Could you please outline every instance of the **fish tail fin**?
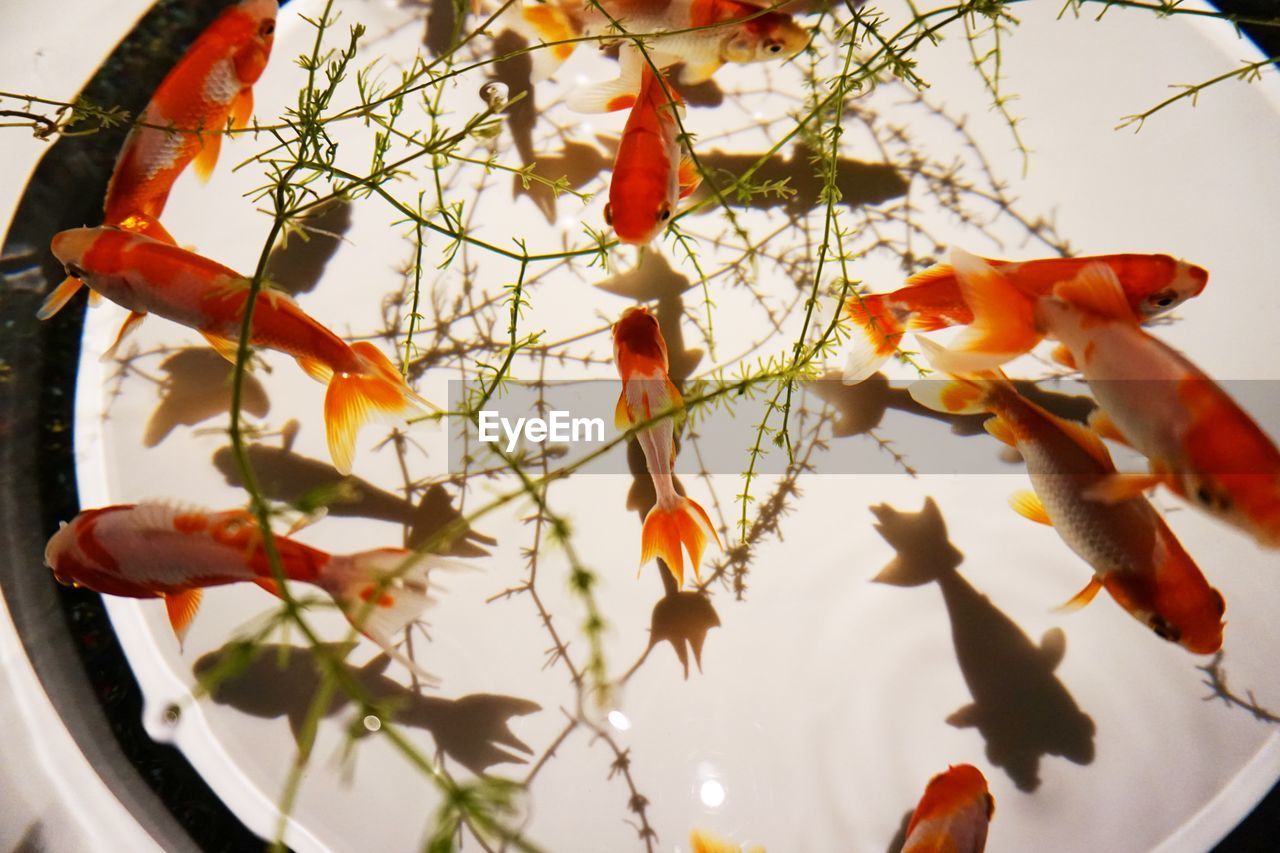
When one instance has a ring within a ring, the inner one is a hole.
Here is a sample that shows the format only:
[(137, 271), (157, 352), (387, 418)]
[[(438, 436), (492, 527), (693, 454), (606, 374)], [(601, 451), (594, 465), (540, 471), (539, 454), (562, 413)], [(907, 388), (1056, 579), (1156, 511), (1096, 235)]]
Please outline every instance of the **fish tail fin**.
[(39, 320), (47, 320), (59, 312), (79, 290), (83, 283), (80, 279), (68, 276), (48, 296), (37, 311), (36, 315)]
[(495, 21), (493, 32), (509, 30), (523, 38), (534, 48), (529, 54), (532, 63), (531, 82), (536, 84), (553, 76), (560, 67), (573, 53), (577, 45), (573, 42), (563, 43), (578, 36), (579, 32), (571, 17), (560, 5), (550, 2), (526, 3), (516, 0)]
[(386, 548), (346, 555), (334, 555), (321, 572), (317, 583), (328, 592), (353, 626), (380, 647), (391, 657), (415, 672), (422, 678), (434, 683), (436, 679), (392, 646), (392, 638), (420, 616), (425, 609), (435, 601), (428, 579), (431, 571), (467, 567), (462, 563), (432, 554), (418, 554), (402, 549)]
[(934, 366), (949, 373), (968, 373), (989, 369), (1034, 349), (1044, 335), (1036, 328), (1033, 300), (991, 265), (982, 259), (955, 247), (951, 254), (951, 264), (963, 299), (973, 314), (973, 321), (948, 349), (939, 351), (933, 362)]
[[(620, 72), (618, 78), (575, 91), (569, 97), (566, 103), (571, 110), (582, 113), (594, 113), (611, 112), (631, 107), (638, 101), (646, 69), (652, 73), (640, 52), (625, 43), (619, 51)], [(674, 97), (678, 100), (679, 96), (672, 90)]]
[(643, 522), (641, 567), (657, 556), (666, 564), (679, 586), (683, 586), (684, 568), (682, 548), (688, 551), (696, 577), (700, 578), (700, 566), (702, 555), (708, 542), (714, 540), (718, 547), (723, 547), (708, 515), (698, 503), (683, 496), (674, 506), (667, 509), (655, 504)]
[[(982, 371), (965, 376), (953, 376), (935, 379), (923, 379), (913, 383), (906, 389), (914, 401), (927, 409), (947, 414), (979, 414), (988, 410), (987, 402), (994, 386), (1009, 387), (1009, 379), (997, 368), (989, 371)], [(919, 337), (918, 342), (926, 357), (935, 363), (946, 351), (940, 345)]]
[(846, 311), (856, 327), (850, 337), (850, 347), (843, 375), (843, 382), (848, 385), (857, 384), (873, 374), (894, 354), (901, 342), (904, 332), (902, 324), (889, 308), (888, 301), (882, 294), (855, 296), (846, 303)]
[[(898, 553), (871, 580), (876, 583), (902, 587), (915, 587), (937, 581), (954, 572), (963, 558), (947, 540), (945, 522), (935, 501), (931, 497), (926, 500), (920, 513), (904, 513), (886, 504), (872, 505), (869, 509), (877, 520), (873, 527)], [(920, 542), (943, 543), (935, 547), (917, 548)]]
[(432, 408), (428, 402), (411, 390), (389, 359), (370, 342), (362, 341), (350, 346), (362, 363), (360, 372), (334, 371), (329, 381), (324, 404), (324, 412), (328, 444), (335, 468), (344, 475), (350, 473), (354, 454), (356, 434), (370, 417), (396, 418), (404, 417), (415, 411), (424, 412)]

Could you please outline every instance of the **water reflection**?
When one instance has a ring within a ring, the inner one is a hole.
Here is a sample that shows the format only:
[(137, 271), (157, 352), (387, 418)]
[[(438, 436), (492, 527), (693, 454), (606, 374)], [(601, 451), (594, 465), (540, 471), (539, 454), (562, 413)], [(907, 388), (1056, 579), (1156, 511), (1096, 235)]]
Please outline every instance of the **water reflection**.
[[(326, 489), (339, 498), (327, 506), (328, 515), (363, 518), (400, 524), (406, 527), (405, 547), (416, 548), (462, 517), (445, 488), (438, 484), (429, 485), (418, 504), (383, 490), (354, 475), (340, 476), (328, 462), (304, 457), (285, 448), (256, 443), (248, 446), (247, 451), (263, 492), (269, 499), (295, 504), (308, 495)], [(451, 542), (443, 543), (431, 550), (437, 553), (462, 557), (488, 556), (489, 552), (483, 547), (496, 545), (495, 539), (467, 528)], [(215, 452), (213, 462), (230, 486), (241, 486), (242, 482), (232, 449), (229, 445)]]
[(898, 586), (920, 586), (934, 581), (941, 589), (950, 619), (957, 660), (974, 701), (951, 714), (946, 721), (956, 727), (975, 727), (985, 741), (988, 761), (1003, 769), (1020, 790), (1033, 791), (1040, 783), (1038, 772), (1041, 755), (1058, 755), (1080, 765), (1093, 762), (1095, 724), (1080, 708), (1054, 673), (1066, 650), (1065, 634), (1057, 627), (1045, 633), (1038, 647), (1020, 628), (956, 572), (964, 556), (949, 541), (944, 520), (933, 499), (929, 497), (920, 513), (904, 513), (883, 504), (869, 508), (879, 521), (874, 527), (898, 554), (873, 580)]
[[(178, 426), (192, 426), (230, 411), (232, 366), (213, 350), (201, 348), (179, 351), (167, 357), (159, 366), (165, 377), (160, 381), (160, 402), (150, 417), (144, 432), (143, 443), (146, 448), (156, 447)], [(241, 404), (243, 410), (257, 417), (263, 417), (268, 413), (270, 405), (263, 385), (247, 372), (243, 378)]]
[[(473, 694), (454, 699), (423, 695), (383, 675), (389, 660), (382, 654), (362, 667), (342, 664), (358, 684), (380, 707), (389, 708), (388, 719), (399, 725), (430, 731), (438, 750), (475, 774), (483, 774), (496, 763), (524, 764), (533, 751), (510, 730), (510, 719), (539, 712), (542, 706), (523, 698), (492, 694)], [(285, 716), (296, 741), (320, 681), (316, 661), (308, 648), (283, 645), (263, 645), (244, 669), (213, 684), (210, 696), (218, 704), (231, 706), (248, 715), (269, 719)], [(240, 654), (238, 642), (200, 657), (192, 668), (197, 678), (207, 678), (228, 658)], [(351, 705), (350, 697), (338, 690), (323, 716), (329, 719)], [(348, 648), (340, 644), (323, 644), (328, 651), (340, 655)]]

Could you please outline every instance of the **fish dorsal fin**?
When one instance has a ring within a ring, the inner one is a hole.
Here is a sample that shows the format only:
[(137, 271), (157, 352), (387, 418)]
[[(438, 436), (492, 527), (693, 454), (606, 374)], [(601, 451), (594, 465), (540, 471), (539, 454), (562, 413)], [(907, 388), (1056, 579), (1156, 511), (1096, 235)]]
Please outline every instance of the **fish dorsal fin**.
[(1037, 406), (1038, 412), (1049, 420), (1083, 449), (1096, 461), (1106, 468), (1114, 470), (1114, 464), (1104, 443), (1097, 433), (1084, 424), (1057, 416)]
[(951, 264), (945, 263), (940, 263), (912, 275), (904, 282), (904, 287), (915, 287), (942, 280), (954, 280), (956, 274)]
[(1043, 525), (1052, 526), (1052, 522), (1041, 500), (1034, 492), (1023, 490), (1012, 495), (1009, 500), (1011, 508), (1020, 515), (1030, 520)]
[(1040, 644), (1040, 651), (1043, 661), (1049, 670), (1055, 670), (1064, 658), (1066, 646), (1065, 633), (1059, 628), (1055, 627), (1046, 631), (1042, 637)]
[(997, 415), (984, 422), (983, 426), (986, 432), (999, 441), (1013, 448), (1017, 448), (1017, 438), (1009, 422)]
[(252, 87), (245, 87), (236, 97), (232, 106), (232, 127), (237, 130), (247, 127), (252, 116), (254, 100)]
[(686, 198), (697, 189), (701, 182), (701, 176), (692, 158), (687, 154), (682, 157), (679, 165), (678, 180), (680, 189), (679, 198)]
[(1094, 598), (1102, 587), (1102, 580), (1096, 575), (1090, 579), (1089, 583), (1068, 601), (1054, 609), (1057, 612), (1073, 612), (1087, 606)]
[(216, 132), (205, 132), (201, 137), (202, 146), (194, 161), (194, 171), (201, 181), (208, 181), (214, 171), (218, 158), (223, 134)]
[(1053, 294), (1060, 299), (1080, 309), (1108, 318), (1138, 322), (1125, 297), (1123, 289), (1114, 271), (1107, 264), (1096, 262), (1087, 265), (1072, 279), (1054, 285)]
[(169, 620), (181, 646), (189, 629), (190, 625), (198, 610), (203, 596), (203, 589), (195, 588), (180, 592), (165, 594), (164, 599)]

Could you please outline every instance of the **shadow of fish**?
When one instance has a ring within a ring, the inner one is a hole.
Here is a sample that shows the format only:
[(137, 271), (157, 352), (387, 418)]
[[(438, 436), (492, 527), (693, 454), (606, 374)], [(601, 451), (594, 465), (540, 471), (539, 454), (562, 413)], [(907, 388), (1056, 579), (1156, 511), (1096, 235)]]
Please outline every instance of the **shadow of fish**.
[(691, 591), (669, 592), (655, 604), (651, 620), (649, 651), (662, 640), (670, 643), (682, 665), (685, 679), (689, 674), (688, 651), (692, 651), (698, 670), (702, 672), (701, 653), (709, 629), (722, 625), (717, 613), (707, 594)]
[[(390, 722), (430, 732), (439, 751), (479, 776), (497, 763), (524, 764), (533, 751), (510, 730), (510, 719), (539, 712), (542, 706), (522, 698), (493, 694), (473, 694), (454, 699), (423, 695), (383, 675), (388, 660), (381, 655), (362, 667), (342, 665), (376, 705), (385, 710)], [(240, 644), (234, 643), (198, 658), (192, 671), (200, 680), (215, 676), (209, 694), (215, 702), (263, 719), (286, 718), (296, 741), (320, 682), (317, 662), (308, 648), (283, 645), (262, 645), (244, 667), (222, 678), (215, 675), (224, 661), (241, 653)], [(335, 716), (353, 703), (339, 690), (324, 713), (325, 718)], [(348, 648), (343, 644), (325, 644), (326, 650), (340, 655)]]
[[(339, 499), (325, 506), (330, 516), (355, 517), (401, 524), (407, 528), (405, 547), (417, 548), (463, 516), (452, 506), (452, 500), (443, 486), (436, 484), (429, 487), (417, 505), (401, 497), (385, 491), (353, 475), (340, 476), (328, 462), (307, 458), (285, 449), (262, 444), (252, 444), (246, 449), (265, 495), (273, 500), (294, 504), (322, 490), (338, 495)], [(431, 549), (437, 553), (461, 557), (487, 556), (489, 552), (481, 545), (494, 546), (497, 540), (467, 528), (450, 542)], [(241, 486), (242, 482), (232, 449), (225, 446), (214, 453), (213, 463), (230, 485)]]
[[(202, 348), (179, 351), (167, 357), (159, 366), (165, 375), (160, 385), (160, 401), (149, 419), (144, 432), (143, 443), (146, 448), (156, 447), (178, 426), (192, 426), (230, 411), (232, 391), (231, 376), (233, 368), (226, 360), (210, 349)], [(242, 386), (241, 405), (243, 410), (257, 417), (264, 417), (271, 407), (265, 390), (259, 381), (246, 372)]]
[(595, 284), (600, 290), (640, 302), (657, 302), (656, 314), (661, 332), (668, 349), (670, 379), (679, 387), (693, 372), (701, 361), (704, 353), (701, 349), (686, 348), (682, 322), (684, 313), (683, 294), (694, 286), (687, 277), (675, 271), (664, 256), (655, 252), (644, 252), (637, 267)]
[(319, 282), (327, 265), (341, 244), (344, 236), (351, 226), (351, 203), (343, 200), (332, 200), (318, 207), (298, 222), (301, 232), (291, 235), (287, 243), (275, 246), (269, 256), (265, 273), (275, 289), (294, 297), (312, 290)]
[(1001, 767), (1020, 790), (1031, 791), (1039, 786), (1038, 766), (1042, 755), (1059, 755), (1077, 764), (1090, 764), (1094, 757), (1094, 722), (1080, 708), (1053, 672), (1065, 655), (1065, 635), (1059, 628), (1048, 630), (1037, 647), (1020, 628), (956, 572), (964, 556), (948, 540), (944, 519), (932, 498), (928, 498), (921, 513), (902, 513), (885, 504), (869, 508), (879, 521), (874, 527), (898, 554), (873, 580), (897, 586), (918, 586), (933, 582), (941, 589), (951, 622), (953, 643), (960, 669), (974, 701), (950, 715), (946, 722), (957, 727), (975, 727), (986, 743), (986, 755), (993, 765)]
[[(570, 140), (565, 142), (560, 154), (541, 154), (536, 156), (535, 174), (550, 181), (555, 181), (564, 178), (572, 189), (579, 190), (612, 166), (613, 159), (595, 145)], [(526, 187), (522, 178), (518, 175), (513, 177), (513, 195), (525, 194), (531, 197), (549, 223), (554, 223), (556, 216), (556, 193), (551, 187), (539, 182), (532, 182)]]
[[(755, 193), (743, 204), (730, 189), (739, 176), (754, 165), (763, 154), (741, 154), (712, 150), (698, 156), (708, 175), (707, 179), (720, 188), (731, 204), (762, 209), (781, 207), (791, 217), (803, 216), (818, 207), (824, 181), (811, 161), (813, 155), (805, 146), (797, 145), (786, 158), (778, 153), (772, 154), (752, 176), (754, 184), (786, 182), (789, 193)], [(840, 157), (836, 164), (836, 184), (842, 205), (853, 207), (878, 204), (906, 193), (908, 184), (896, 168), (887, 164), (868, 163)], [(695, 202), (712, 195), (710, 186), (703, 186), (694, 195)]]

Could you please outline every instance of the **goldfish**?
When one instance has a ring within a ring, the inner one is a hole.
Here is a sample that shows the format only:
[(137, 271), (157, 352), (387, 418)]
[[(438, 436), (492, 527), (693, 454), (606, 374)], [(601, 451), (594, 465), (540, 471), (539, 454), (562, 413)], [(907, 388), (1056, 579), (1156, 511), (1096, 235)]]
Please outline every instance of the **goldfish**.
[[(695, 829), (690, 832), (690, 843), (691, 853), (739, 853), (743, 850), (741, 846), (712, 835), (701, 830)], [(761, 847), (751, 847), (746, 853), (765, 853), (765, 849)]]
[[(132, 311), (131, 318), (143, 318), (150, 312), (199, 331), (219, 353), (234, 361), (251, 280), (222, 265), (194, 253), (143, 235), (111, 227), (69, 229), (54, 236), (50, 247), (70, 275), (85, 282), (91, 290)], [(267, 289), (256, 294), (250, 343), (290, 354), (310, 377), (328, 384), (324, 405), (325, 430), (334, 467), (342, 474), (350, 473), (358, 430), (373, 413), (395, 418), (431, 405), (410, 389), (389, 359), (369, 341), (348, 344), (307, 314), (287, 295)]]
[[(581, 36), (602, 38), (602, 44), (624, 41), (624, 50), (635, 50), (618, 28), (635, 35), (654, 34), (644, 39), (645, 51), (657, 68), (683, 63), (679, 81), (688, 86), (708, 81), (726, 63), (746, 64), (791, 59), (806, 47), (810, 34), (787, 13), (767, 9), (768, 3), (752, 3), (739, 0), (669, 0), (660, 4), (646, 0), (606, 0), (598, 5), (588, 5), (576, 11)], [(596, 112), (616, 91), (634, 91), (639, 78), (628, 72), (625, 63), (620, 78), (573, 96), (569, 106), (583, 112)]]
[[(890, 293), (865, 295), (851, 299), (845, 309), (857, 327), (843, 377), (846, 384), (856, 384), (874, 373), (896, 351), (905, 332), (927, 332), (974, 322), (974, 313), (962, 295), (954, 265), (942, 263), (909, 278), (904, 287)], [(1134, 314), (1144, 322), (1157, 318), (1203, 291), (1209, 275), (1203, 268), (1164, 254), (1115, 254), (1098, 256), (1015, 261), (980, 259), (1026, 293), (1047, 295), (1055, 283), (1072, 277), (1089, 264), (1100, 263), (1112, 270), (1123, 287), (1125, 297)]]
[[(683, 548), (687, 549), (695, 574), (699, 573), (702, 554), (708, 541), (713, 539), (720, 548), (720, 540), (705, 510), (697, 502), (676, 492), (672, 472), (674, 462), (674, 419), (668, 417), (636, 432), (658, 499), (646, 517), (642, 526), (641, 567), (655, 557), (661, 558), (680, 587), (684, 582)], [(620, 430), (627, 430), (664, 412), (683, 406), (682, 396), (670, 379), (667, 347), (655, 317), (642, 307), (633, 307), (626, 310), (613, 328), (615, 363), (622, 381), (622, 390), (615, 412), (615, 423)]]
[(637, 97), (619, 99), (616, 109), (632, 107), (619, 144), (609, 188), (609, 200), (604, 210), (604, 217), (622, 242), (643, 245), (650, 243), (673, 215), (677, 202), (696, 190), (700, 178), (690, 159), (682, 156), (675, 110), (684, 108), (682, 98), (646, 65), (641, 70), (642, 83)]
[[(142, 599), (163, 598), (171, 625), (180, 641), (184, 638), (200, 606), (204, 588), (247, 581), (279, 594), (256, 519), (245, 510), (212, 511), (152, 501), (84, 510), (71, 521), (62, 523), (46, 544), (45, 562), (58, 582), (110, 595)], [(346, 555), (333, 555), (281, 535), (274, 540), (286, 579), (313, 585), (327, 593), (358, 630), (403, 662), (408, 660), (391, 647), (390, 638), (419, 615), (431, 600), (428, 578), (431, 571), (455, 567), (456, 561), (389, 547)]]
[(950, 765), (947, 771), (935, 775), (929, 782), (910, 820), (902, 853), (980, 853), (985, 849), (989, 823), (994, 813), (995, 804), (983, 774), (971, 764)]
[(962, 287), (977, 294), (974, 326), (980, 328), (938, 364), (982, 364), (1003, 359), (1040, 334), (1049, 334), (1061, 343), (1054, 357), (1082, 373), (1100, 407), (1090, 421), (1101, 435), (1130, 445), (1149, 459), (1150, 474), (1117, 474), (1098, 484), (1093, 495), (1105, 501), (1122, 500), (1160, 484), (1212, 516), (1245, 532), (1265, 547), (1280, 547), (1280, 452), (1275, 443), (1219, 385), (1182, 355), (1141, 328), (1113, 268), (1090, 263), (1072, 279), (1054, 284), (1051, 296), (1032, 298), (978, 259), (963, 258)]
[[(206, 180), (216, 164), (224, 127), (245, 128), (253, 110), (252, 88), (265, 69), (272, 46), (278, 8), (278, 0), (243, 0), (227, 8), (206, 28), (163, 79), (125, 141), (111, 175), (104, 204), (104, 223), (147, 235), (169, 243), (176, 243), (159, 221), (174, 182), (193, 160), (198, 175)], [(52, 316), (79, 290), (81, 282), (70, 276), (59, 285), (41, 309), (40, 320)], [(134, 326), (125, 324), (117, 342)]]
[[(1220, 593), (1210, 585), (1154, 507), (1141, 494), (1106, 504), (1093, 496), (1093, 490), (1117, 472), (1103, 440), (1084, 424), (1059, 418), (1022, 397), (999, 372), (980, 377), (921, 381), (910, 388), (913, 398), (929, 408), (955, 414), (988, 411), (996, 416), (985, 423), (988, 433), (1017, 450), (1024, 459), (1034, 491), (1017, 493), (1010, 502), (1015, 510), (1028, 519), (1053, 527), (1063, 541), (1095, 571), (1091, 581), (1063, 607), (1073, 609), (1087, 605), (1103, 587), (1121, 607), (1160, 636), (1198, 654), (1209, 654), (1221, 648), (1225, 603)], [(939, 347), (929, 341), (922, 341), (927, 353)]]

